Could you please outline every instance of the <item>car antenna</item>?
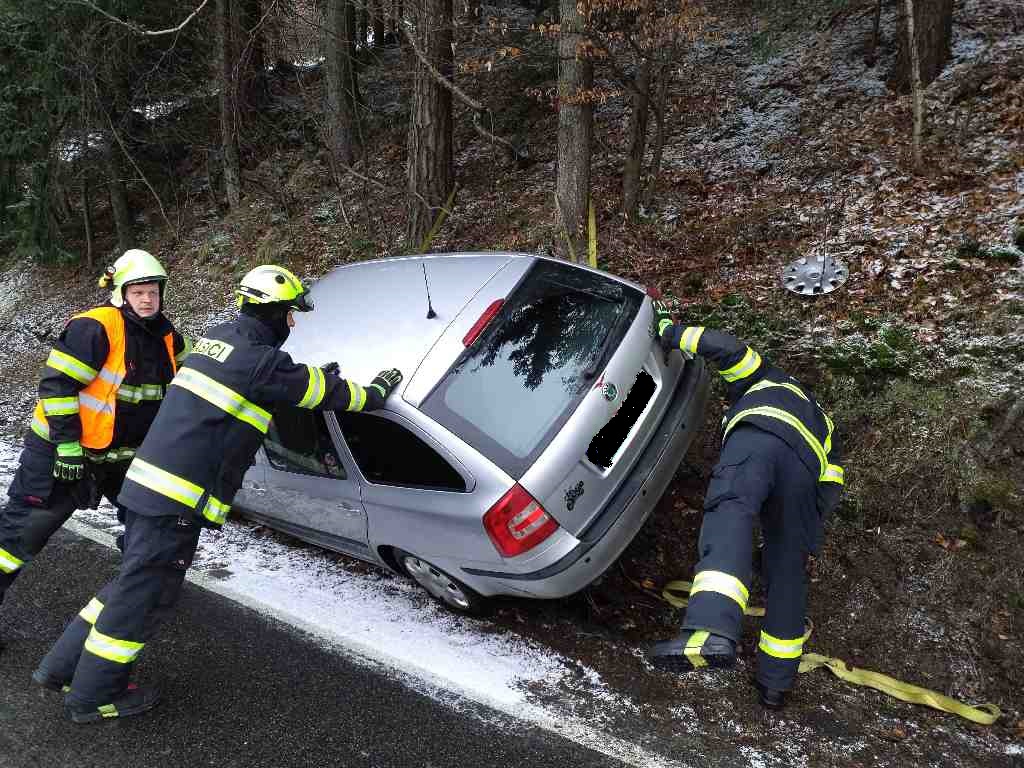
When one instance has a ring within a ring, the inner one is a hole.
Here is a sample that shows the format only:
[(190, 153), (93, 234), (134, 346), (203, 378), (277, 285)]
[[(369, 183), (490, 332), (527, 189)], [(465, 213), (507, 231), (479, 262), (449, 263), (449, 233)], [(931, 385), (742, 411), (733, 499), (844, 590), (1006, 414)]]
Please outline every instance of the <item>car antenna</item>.
[(431, 302), (425, 264), (421, 262), (421, 268), (422, 266), (425, 285), (428, 304), (428, 309), (426, 317), (428, 319), (432, 319), (437, 316), (432, 307)]

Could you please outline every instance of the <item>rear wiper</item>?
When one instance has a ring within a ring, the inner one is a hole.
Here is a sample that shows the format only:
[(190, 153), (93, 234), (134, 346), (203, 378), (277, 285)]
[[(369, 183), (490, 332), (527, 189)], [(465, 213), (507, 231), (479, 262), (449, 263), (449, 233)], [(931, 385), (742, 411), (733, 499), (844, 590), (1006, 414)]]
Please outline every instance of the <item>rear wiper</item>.
[(582, 374), (584, 379), (591, 379), (596, 375), (604, 358), (607, 346), (612, 337), (612, 333), (610, 329), (604, 340), (598, 353), (593, 359), (592, 363), (588, 367)]
[(621, 312), (616, 319), (610, 326), (606, 335), (597, 353), (590, 364), (585, 370), (582, 375), (584, 379), (590, 379), (594, 377), (599, 370), (601, 365), (605, 358), (610, 342), (615, 335), (615, 332), (626, 313)]

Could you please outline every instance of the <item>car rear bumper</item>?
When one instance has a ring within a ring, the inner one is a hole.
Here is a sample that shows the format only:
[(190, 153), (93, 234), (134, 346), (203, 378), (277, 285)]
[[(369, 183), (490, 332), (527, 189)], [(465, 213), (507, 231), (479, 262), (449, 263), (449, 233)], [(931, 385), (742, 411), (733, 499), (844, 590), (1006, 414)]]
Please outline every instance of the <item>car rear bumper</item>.
[(631, 472), (601, 513), (579, 536), (579, 544), (555, 562), (530, 573), (511, 573), (462, 567), (462, 580), (484, 595), (519, 594), (540, 598), (558, 598), (577, 592), (600, 576), (619, 556), (633, 539), (661, 497), (703, 423), (709, 387), (709, 378), (702, 360), (698, 357), (687, 365), (672, 401), (657, 430)]

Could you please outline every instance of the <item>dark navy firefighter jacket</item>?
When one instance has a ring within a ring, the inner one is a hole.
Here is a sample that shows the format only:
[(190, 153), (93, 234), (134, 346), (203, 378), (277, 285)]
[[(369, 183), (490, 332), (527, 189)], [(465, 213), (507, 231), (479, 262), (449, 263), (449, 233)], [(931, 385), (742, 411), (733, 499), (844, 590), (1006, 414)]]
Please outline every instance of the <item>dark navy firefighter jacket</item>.
[(275, 407), (282, 405), (319, 410), (374, 410), (385, 402), (376, 388), (366, 388), (325, 372), (315, 366), (295, 363), (278, 348), (283, 341), (269, 324), (260, 318), (241, 313), (236, 319), (217, 326), (196, 343), (169, 387), (161, 408), (129, 468), (118, 502), (134, 512), (149, 516), (176, 515), (209, 527), (221, 527), (244, 477), (267, 431)]
[(844, 472), (841, 464), (841, 451), (833, 423), (808, 390), (796, 380), (779, 369), (765, 363), (759, 354), (730, 334), (702, 327), (683, 327), (673, 325), (665, 329), (664, 336), (667, 345), (677, 347), (690, 354), (697, 354), (715, 363), (727, 385), (728, 409), (724, 418), (724, 443), (738, 424), (749, 424), (772, 433), (786, 442), (818, 481), (817, 505), (823, 523), (838, 504), (844, 483)]

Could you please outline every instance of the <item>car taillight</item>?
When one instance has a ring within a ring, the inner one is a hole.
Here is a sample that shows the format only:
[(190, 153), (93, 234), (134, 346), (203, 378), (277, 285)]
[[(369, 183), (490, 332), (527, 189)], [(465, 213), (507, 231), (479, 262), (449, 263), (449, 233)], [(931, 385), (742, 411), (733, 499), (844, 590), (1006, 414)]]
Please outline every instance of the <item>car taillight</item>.
[(529, 494), (520, 485), (516, 484), (486, 512), (483, 518), (484, 527), (495, 546), (502, 555), (510, 557), (524, 553), (543, 541), (559, 528), (557, 521)]
[(487, 325), (491, 321), (501, 308), (505, 299), (500, 299), (493, 302), (487, 307), (479, 318), (464, 337), (463, 342), (464, 346), (468, 348), (479, 336)]

